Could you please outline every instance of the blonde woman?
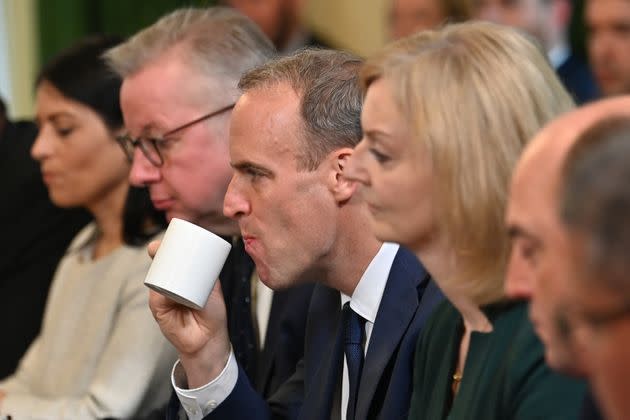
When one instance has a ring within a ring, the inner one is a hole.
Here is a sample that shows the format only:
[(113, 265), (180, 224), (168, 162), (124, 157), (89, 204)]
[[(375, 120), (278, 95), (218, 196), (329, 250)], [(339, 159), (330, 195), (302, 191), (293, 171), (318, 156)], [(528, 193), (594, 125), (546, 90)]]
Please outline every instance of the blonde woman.
[(510, 172), (528, 139), (545, 123), (574, 105), (537, 46), (515, 31), (488, 23), (462, 23), (400, 40), (366, 62), (360, 76), (366, 97), (362, 117), (364, 136), (351, 161), (348, 176), (362, 184), (364, 197), (370, 208), (372, 228), (379, 240), (399, 242), (414, 250), (449, 300), (436, 310), (420, 338), (414, 364), (414, 387), (409, 418), (460, 419), (572, 418), (577, 415), (584, 386), (552, 372), (545, 363), (543, 350), (528, 321), (526, 303), (505, 300), (503, 286), (509, 243), (503, 223)]

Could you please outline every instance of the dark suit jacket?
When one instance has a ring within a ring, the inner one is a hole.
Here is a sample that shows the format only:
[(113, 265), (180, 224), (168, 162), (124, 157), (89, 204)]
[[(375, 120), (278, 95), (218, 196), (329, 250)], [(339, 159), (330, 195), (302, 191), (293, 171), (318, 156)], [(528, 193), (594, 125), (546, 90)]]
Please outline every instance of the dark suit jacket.
[(565, 62), (556, 70), (559, 77), (578, 105), (598, 99), (600, 94), (592, 74), (586, 62), (574, 54), (571, 54)]
[[(377, 315), (363, 368), (356, 414), (356, 419), (397, 419), (406, 418), (412, 389), (412, 379), (413, 355), (418, 335), (435, 306), (444, 297), (412, 253), (401, 248), (394, 260)], [(340, 319), (341, 308), (339, 292), (321, 285), (316, 285), (311, 301), (306, 330), (305, 355), (296, 372), (267, 402), (257, 394), (241, 370), (234, 391), (205, 419), (270, 419), (326, 419), (339, 415), (340, 407), (333, 402), (337, 399), (341, 381), (343, 356)], [(173, 400), (168, 418), (174, 419), (180, 404)]]
[(89, 221), (89, 215), (81, 210), (70, 210), (57, 208), (51, 203), (37, 163), (30, 156), (30, 148), (37, 134), (36, 126), (29, 122), (8, 123), (0, 135), (0, 228), (3, 244), (0, 254), (0, 329), (4, 337), (0, 351), (0, 379), (13, 373), (19, 360), (39, 331), (50, 284), (57, 265), (77, 231)]
[(257, 369), (255, 383), (257, 391), (266, 398), (270, 396), (295, 372), (297, 364), (304, 357), (304, 344), (308, 310), (314, 286), (313, 284), (306, 284), (284, 290), (279, 290), (274, 292), (264, 346), (257, 359)]
[[(308, 309), (313, 289), (312, 283), (274, 292), (263, 349), (260, 349), (252, 319), (250, 296), (250, 281), (255, 265), (244, 249), (243, 241), (239, 239), (234, 244), (219, 276), (225, 301), (228, 318), (228, 330), (236, 358), (245, 375), (260, 394), (266, 397), (271, 395), (295, 372), (298, 362), (302, 359), (304, 352), (304, 337)], [(148, 420), (165, 419), (167, 411), (166, 406), (137, 419)], [(171, 404), (178, 404), (177, 396), (173, 392)]]
[(222, 272), (220, 278), (228, 316), (228, 328), (236, 359), (258, 391), (265, 396), (269, 396), (275, 392), (279, 386), (294, 373), (297, 363), (303, 356), (307, 312), (313, 288), (311, 284), (275, 291), (269, 317), (264, 346), (262, 350), (257, 340), (258, 334), (252, 321), (250, 292), (251, 288), (251, 276), (255, 266), (249, 255), (245, 252), (243, 242), (239, 239), (234, 245)]

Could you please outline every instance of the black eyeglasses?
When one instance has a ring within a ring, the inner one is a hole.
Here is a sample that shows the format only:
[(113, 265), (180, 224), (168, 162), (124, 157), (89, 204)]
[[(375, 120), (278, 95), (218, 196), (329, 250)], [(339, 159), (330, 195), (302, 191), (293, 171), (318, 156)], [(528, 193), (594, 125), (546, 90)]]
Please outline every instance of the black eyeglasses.
[(233, 108), (236, 104), (232, 104), (218, 110), (202, 116), (167, 132), (161, 138), (141, 137), (134, 139), (127, 134), (115, 137), (122, 148), (129, 161), (132, 163), (135, 147), (139, 147), (144, 155), (154, 166), (159, 167), (164, 164), (163, 152), (164, 144), (168, 141), (167, 137), (187, 128), (200, 122), (221, 114)]

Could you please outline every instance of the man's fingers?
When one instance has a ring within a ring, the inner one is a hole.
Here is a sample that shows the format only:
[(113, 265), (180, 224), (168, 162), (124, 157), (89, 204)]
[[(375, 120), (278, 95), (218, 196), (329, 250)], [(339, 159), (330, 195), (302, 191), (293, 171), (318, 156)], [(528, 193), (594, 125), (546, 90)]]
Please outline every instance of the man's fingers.
[(152, 241), (148, 244), (147, 249), (149, 255), (152, 259), (154, 257), (161, 243), (161, 240), (155, 240), (153, 241)]

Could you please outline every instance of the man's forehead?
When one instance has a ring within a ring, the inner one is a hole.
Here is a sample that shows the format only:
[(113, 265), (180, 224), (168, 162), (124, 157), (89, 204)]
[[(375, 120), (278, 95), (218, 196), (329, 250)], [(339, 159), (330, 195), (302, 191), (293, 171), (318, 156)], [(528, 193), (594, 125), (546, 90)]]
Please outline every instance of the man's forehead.
[(541, 222), (546, 221), (554, 224), (558, 216), (556, 211), (563, 165), (567, 155), (580, 134), (598, 119), (611, 114), (630, 114), (630, 96), (623, 98), (609, 99), (592, 104), (566, 114), (558, 118), (546, 126), (527, 146), (515, 169), (512, 182), (508, 212), (508, 222), (527, 217)]
[(232, 115), (230, 131), (230, 144), (232, 149), (245, 149), (240, 152), (247, 154), (254, 148), (258, 150), (266, 149), (278, 155), (289, 153), (293, 154), (296, 146), (295, 141), (301, 134), (300, 128), (299, 99), (293, 91), (274, 86), (274, 87), (256, 88), (245, 92), (238, 100)]
[(218, 73), (214, 73), (195, 64), (181, 46), (176, 45), (149, 60), (138, 69), (124, 78), (122, 89), (131, 91), (131, 96), (143, 95), (167, 100), (169, 97), (188, 98), (192, 100), (205, 101), (211, 104), (215, 102), (222, 103), (235, 97), (237, 78), (230, 78)]
[(612, 115), (630, 115), (630, 96), (599, 101), (575, 110), (559, 117), (543, 128), (527, 146), (517, 166), (517, 172), (531, 172), (539, 175), (541, 179), (547, 179), (547, 183), (551, 183), (559, 178), (566, 157), (575, 142), (584, 131), (599, 119)]

